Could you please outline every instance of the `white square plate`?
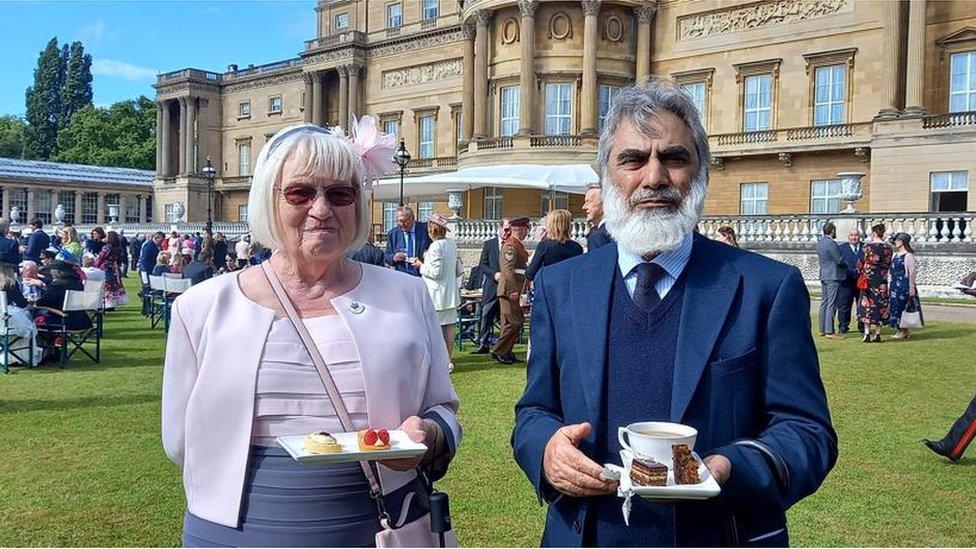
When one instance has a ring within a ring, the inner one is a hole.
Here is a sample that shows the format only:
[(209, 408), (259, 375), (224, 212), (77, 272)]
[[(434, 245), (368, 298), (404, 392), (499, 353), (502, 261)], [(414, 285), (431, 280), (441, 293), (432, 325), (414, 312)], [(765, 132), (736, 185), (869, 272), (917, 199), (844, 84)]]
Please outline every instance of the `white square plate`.
[(389, 450), (371, 451), (361, 451), (358, 446), (358, 436), (357, 432), (341, 433), (331, 433), (343, 449), (338, 453), (326, 453), (318, 454), (309, 452), (304, 446), (306, 435), (300, 435), (277, 437), (276, 442), (291, 455), (294, 460), (301, 464), (321, 464), (360, 461), (374, 461), (415, 457), (426, 453), (428, 449), (423, 443), (416, 443), (411, 440), (403, 430), (389, 430), (391, 444)]
[(620, 488), (622, 492), (631, 489), (634, 494), (646, 499), (655, 500), (704, 500), (709, 499), (719, 494), (721, 490), (717, 482), (710, 474), (697, 453), (692, 452), (699, 466), (698, 470), (701, 482), (694, 485), (680, 485), (675, 483), (673, 470), (669, 469), (667, 486), (639, 486), (631, 482), (630, 472), (634, 454), (625, 449), (620, 452), (624, 467), (612, 465), (607, 466), (608, 473), (620, 481)]

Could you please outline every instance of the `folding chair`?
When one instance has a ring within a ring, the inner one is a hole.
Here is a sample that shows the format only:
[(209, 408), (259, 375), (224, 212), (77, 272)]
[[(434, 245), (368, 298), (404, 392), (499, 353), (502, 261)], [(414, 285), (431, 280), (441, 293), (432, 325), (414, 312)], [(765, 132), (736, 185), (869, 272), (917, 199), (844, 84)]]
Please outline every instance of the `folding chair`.
[(151, 328), (155, 328), (159, 322), (165, 318), (167, 309), (166, 282), (164, 276), (149, 276), (150, 286), (150, 305), (149, 303)]
[(100, 337), (104, 335), (102, 329), (104, 324), (96, 317), (103, 316), (106, 310), (106, 304), (104, 292), (105, 280), (85, 280), (83, 283), (85, 292), (96, 292), (99, 296), (99, 305), (97, 309), (88, 313), (91, 318), (94, 325), (96, 322), (99, 326), (100, 331), (99, 335)]
[(183, 274), (179, 273), (163, 273), (162, 276), (163, 278), (172, 279), (181, 279)]
[[(10, 357), (17, 359), (20, 363), (25, 364), (30, 368), (34, 367), (33, 360), (33, 338), (27, 338), (27, 346), (13, 347), (16, 343), (23, 343), (24, 338), (17, 336), (11, 338), (9, 334), (9, 319), (7, 295), (4, 291), (0, 291), (0, 316), (2, 316), (3, 331), (0, 335), (0, 353), (2, 353), (2, 366), (4, 374), (9, 373), (9, 363)], [(28, 353), (26, 361), (18, 352), (23, 352), (25, 349)]]
[(145, 271), (139, 271), (140, 280), (142, 286), (140, 292), (140, 297), (142, 301), (142, 314), (145, 318), (150, 316), (151, 290), (150, 285), (149, 274)]
[[(80, 311), (90, 314), (98, 309), (101, 298), (100, 294), (93, 292), (66, 290), (62, 310), (45, 307), (38, 307), (50, 311), (61, 318), (61, 325), (53, 329), (39, 325), (39, 330), (58, 335), (60, 339), (60, 366), (63, 368), (74, 354), (79, 351), (96, 363), (100, 363), (101, 315), (95, 315), (95, 321), (91, 327), (79, 329), (69, 329), (67, 325), (67, 317), (70, 312)], [(94, 337), (95, 355), (83, 346), (89, 344)]]
[(475, 345), (480, 345), (480, 322), (481, 304), (480, 300), (475, 300), (462, 298), (462, 303), (458, 310), (458, 318), (456, 328), (455, 345), (459, 350), (463, 350), (463, 342), (466, 338)]
[(175, 278), (166, 277), (164, 280), (166, 292), (165, 307), (165, 330), (168, 332), (170, 321), (170, 312), (173, 300), (181, 294), (190, 288), (192, 284), (191, 279)]

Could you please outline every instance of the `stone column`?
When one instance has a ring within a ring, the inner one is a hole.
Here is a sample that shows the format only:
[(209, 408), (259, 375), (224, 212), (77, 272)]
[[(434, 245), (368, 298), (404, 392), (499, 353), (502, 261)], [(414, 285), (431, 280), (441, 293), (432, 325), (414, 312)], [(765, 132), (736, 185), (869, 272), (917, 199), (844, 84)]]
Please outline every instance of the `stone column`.
[(170, 101), (165, 101), (160, 104), (162, 108), (162, 118), (160, 143), (162, 148), (161, 161), (160, 176), (164, 178), (170, 176), (172, 172), (171, 167), (172, 161), (171, 157), (172, 131), (170, 120)]
[(313, 90), (311, 104), (311, 119), (313, 124), (321, 126), (326, 123), (325, 117), (324, 98), (324, 73), (317, 72), (312, 74), (312, 86)]
[(76, 224), (81, 224), (83, 219), (83, 192), (79, 190), (74, 191), (75, 195), (74, 222)]
[(156, 122), (156, 157), (155, 162), (156, 176), (161, 178), (164, 174), (164, 170), (162, 162), (163, 152), (163, 144), (164, 140), (163, 127), (164, 112), (162, 103), (156, 102), (156, 109), (157, 113)]
[(337, 69), (339, 76), (339, 102), (338, 125), (344, 128), (348, 128), (349, 114), (349, 92), (348, 75), (349, 71), (347, 66), (339, 66)]
[(119, 209), (119, 215), (118, 220), (120, 224), (126, 223), (126, 218), (127, 198), (125, 194), (120, 194), (119, 197), (118, 207)]
[(186, 162), (185, 171), (188, 175), (196, 173), (197, 169), (195, 145), (196, 104), (196, 98), (192, 97), (186, 98), (187, 107), (186, 111), (187, 117), (185, 142), (186, 146)]
[(488, 63), (488, 24), (492, 16), (491, 12), (480, 10), (476, 14), (476, 26), (474, 70), (474, 114), (473, 131), (475, 139), (487, 137), (486, 122), (488, 87), (488, 75), (487, 71)]
[(906, 85), (905, 114), (912, 116), (920, 116), (925, 114), (924, 103), (924, 91), (925, 75), (924, 70), (925, 48), (926, 14), (926, 0), (910, 0), (908, 31)]
[(534, 15), (538, 7), (538, 2), (534, 0), (517, 0), (521, 15), (519, 34), (521, 59), (519, 87), (520, 95), (519, 126), (518, 136), (533, 135), (533, 109), (535, 85), (534, 64), (535, 51), (534, 26)]
[(99, 224), (105, 224), (106, 204), (106, 192), (98, 192), (97, 197), (97, 215), (96, 222)]
[(651, 35), (651, 25), (657, 10), (657, 6), (653, 4), (645, 4), (635, 9), (635, 13), (638, 22), (637, 33), (635, 81), (639, 83), (645, 79), (650, 75)]
[(899, 113), (898, 105), (899, 55), (901, 38), (900, 25), (900, 2), (896, 1), (884, 2), (885, 10), (882, 39), (883, 59), (881, 82), (880, 110), (877, 118), (896, 118)]
[(461, 26), (465, 39), (464, 43), (462, 73), (462, 107), (461, 111), (462, 119), (462, 142), (465, 146), (471, 140), (473, 133), (475, 95), (474, 90), (474, 45), (475, 29), (471, 24)]
[(36, 215), (35, 206), (35, 190), (32, 188), (27, 188), (27, 198), (26, 217), (25, 224), (30, 223)]
[(147, 197), (143, 195), (138, 195), (137, 198), (139, 201), (139, 223), (146, 223), (147, 217)]
[(5, 210), (0, 216), (9, 220), (10, 211), (12, 207), (11, 202), (11, 194), (9, 186), (4, 186), (2, 192), (2, 203)]
[(59, 192), (55, 190), (50, 190), (49, 208), (51, 216), (51, 222), (56, 224), (57, 220), (55, 217), (54, 214), (59, 201)]
[(359, 75), (362, 67), (356, 64), (348, 65), (348, 107), (349, 115), (358, 117), (360, 114), (360, 80)]
[(180, 123), (178, 155), (179, 156), (178, 171), (178, 175), (182, 176), (187, 173), (187, 165), (186, 144), (188, 131), (187, 130), (187, 97), (181, 97), (178, 99), (180, 111)]
[(597, 132), (598, 86), (596, 64), (597, 56), (598, 22), (597, 16), (599, 12), (600, 0), (583, 0), (584, 20), (584, 39), (581, 100), (581, 135), (592, 138)]
[(314, 111), (313, 109), (315, 104), (315, 80), (314, 73), (304, 73), (303, 77), (305, 85), (304, 100), (303, 121), (307, 123), (314, 123)]

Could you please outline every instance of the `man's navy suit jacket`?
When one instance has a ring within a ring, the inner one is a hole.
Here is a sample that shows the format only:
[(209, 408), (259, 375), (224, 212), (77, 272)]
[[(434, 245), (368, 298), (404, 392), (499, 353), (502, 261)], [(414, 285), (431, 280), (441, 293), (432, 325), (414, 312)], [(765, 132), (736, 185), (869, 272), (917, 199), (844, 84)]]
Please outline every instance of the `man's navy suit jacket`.
[(857, 263), (861, 260), (863, 253), (863, 243), (860, 243), (858, 247), (858, 252), (856, 255), (848, 242), (839, 246), (842, 259), (847, 267), (847, 272), (846, 283), (855, 284), (858, 277), (857, 270)]
[(152, 238), (148, 238), (142, 245), (139, 258), (139, 270), (152, 274), (157, 262), (159, 252), (159, 248)]
[[(676, 504), (676, 540), (679, 545), (716, 546), (736, 544), (788, 545), (785, 510), (817, 489), (837, 460), (837, 439), (831, 423), (809, 317), (809, 296), (798, 269), (697, 235), (687, 268), (675, 362), (670, 421), (691, 425), (699, 431), (695, 449), (702, 457), (720, 453), (732, 462), (732, 475), (712, 501)], [(541, 497), (549, 502), (543, 546), (579, 546), (590, 500), (561, 495), (546, 481), (543, 470), (544, 449), (551, 436), (564, 425), (588, 422), (594, 427), (578, 448), (589, 456), (614, 426), (602, 422), (607, 372), (608, 318), (618, 257), (616, 243), (547, 268), (536, 280), (531, 323), (531, 352), (525, 393), (516, 406), (516, 424), (512, 439), (515, 458)], [(786, 463), (790, 480), (788, 487), (780, 487), (766, 458), (758, 451), (731, 443), (744, 438), (760, 440)]]

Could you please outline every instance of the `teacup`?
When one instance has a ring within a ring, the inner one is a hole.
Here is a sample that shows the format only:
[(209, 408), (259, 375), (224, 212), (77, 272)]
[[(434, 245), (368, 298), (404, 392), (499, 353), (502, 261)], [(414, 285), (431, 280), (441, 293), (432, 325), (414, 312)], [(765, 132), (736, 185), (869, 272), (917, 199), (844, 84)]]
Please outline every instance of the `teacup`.
[(693, 451), (697, 435), (697, 430), (689, 426), (675, 423), (663, 422), (637, 422), (618, 428), (618, 440), (622, 448), (628, 449), (638, 457), (650, 458), (673, 469), (672, 450), (672, 444), (685, 444)]

